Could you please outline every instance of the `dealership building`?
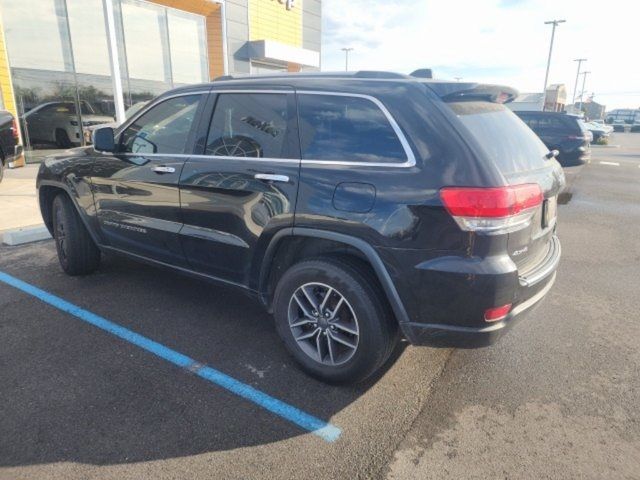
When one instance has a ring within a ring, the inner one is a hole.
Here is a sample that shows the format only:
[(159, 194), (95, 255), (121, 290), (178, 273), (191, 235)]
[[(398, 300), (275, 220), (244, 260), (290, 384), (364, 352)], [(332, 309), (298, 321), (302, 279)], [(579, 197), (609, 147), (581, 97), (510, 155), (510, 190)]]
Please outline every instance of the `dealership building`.
[(20, 119), (21, 137), (26, 150), (32, 154), (37, 151), (85, 144), (87, 136), (82, 128), (102, 123), (124, 120), (127, 114), (158, 94), (178, 86), (210, 81), (219, 76), (280, 71), (319, 70), (320, 64), (321, 30), (321, 0), (0, 0), (0, 107), (10, 111)]

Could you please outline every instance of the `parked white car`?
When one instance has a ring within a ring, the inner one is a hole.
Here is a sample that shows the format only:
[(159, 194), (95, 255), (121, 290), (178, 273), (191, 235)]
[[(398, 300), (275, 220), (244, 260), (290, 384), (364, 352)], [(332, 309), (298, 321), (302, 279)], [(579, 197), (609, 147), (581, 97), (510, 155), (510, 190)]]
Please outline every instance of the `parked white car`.
[(59, 101), (43, 103), (26, 112), (22, 118), (23, 126), (26, 130), (31, 144), (42, 143), (54, 144), (60, 148), (67, 148), (80, 145), (84, 130), (88, 127), (113, 122), (113, 117), (97, 114), (89, 102), (82, 100), (80, 104), (82, 123), (80, 127), (75, 101)]
[(603, 123), (601, 124), (592, 120), (591, 122), (585, 122), (585, 124), (592, 136), (592, 142), (597, 142), (601, 138), (607, 138), (613, 131), (613, 127), (609, 125)]

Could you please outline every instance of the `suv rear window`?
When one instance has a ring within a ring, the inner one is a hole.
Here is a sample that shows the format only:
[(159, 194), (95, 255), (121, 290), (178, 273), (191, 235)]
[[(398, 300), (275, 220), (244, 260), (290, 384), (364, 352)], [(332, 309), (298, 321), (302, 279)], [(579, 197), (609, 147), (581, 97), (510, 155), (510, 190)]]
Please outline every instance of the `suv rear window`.
[(533, 131), (521, 120), (505, 106), (500, 104), (479, 101), (475, 102), (453, 102), (446, 104), (452, 109), (486, 154), (497, 166), (504, 173), (509, 173), (537, 169), (545, 166), (545, 154), (549, 151)]

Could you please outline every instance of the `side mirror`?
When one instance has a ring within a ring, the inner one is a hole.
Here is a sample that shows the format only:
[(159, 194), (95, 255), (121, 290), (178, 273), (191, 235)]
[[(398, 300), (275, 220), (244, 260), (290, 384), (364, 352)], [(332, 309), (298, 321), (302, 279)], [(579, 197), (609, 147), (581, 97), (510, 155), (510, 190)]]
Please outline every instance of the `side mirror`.
[(93, 135), (93, 141), (94, 149), (98, 151), (105, 152), (115, 152), (115, 148), (114, 129), (110, 127), (102, 127), (94, 130)]
[(550, 150), (545, 156), (546, 160), (547, 159), (557, 158), (560, 152), (557, 150)]

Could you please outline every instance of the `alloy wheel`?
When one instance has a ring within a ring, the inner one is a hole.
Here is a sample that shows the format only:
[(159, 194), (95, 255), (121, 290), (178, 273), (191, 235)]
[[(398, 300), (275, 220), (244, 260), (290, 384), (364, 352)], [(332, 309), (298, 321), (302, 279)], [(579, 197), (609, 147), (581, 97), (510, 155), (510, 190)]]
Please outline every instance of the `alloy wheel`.
[(317, 362), (325, 365), (334, 366), (342, 364), (350, 360), (357, 350), (359, 338), (359, 327), (357, 318), (352, 307), (343, 295), (336, 289), (325, 284), (313, 282), (303, 285), (294, 292), (289, 302), (288, 315), (289, 326), (292, 334), (298, 345), (305, 354)]
[(66, 233), (65, 228), (62, 209), (58, 208), (55, 213), (56, 217), (55, 234), (55, 238), (57, 243), (58, 243), (60, 254), (63, 259), (66, 259), (67, 255)]

